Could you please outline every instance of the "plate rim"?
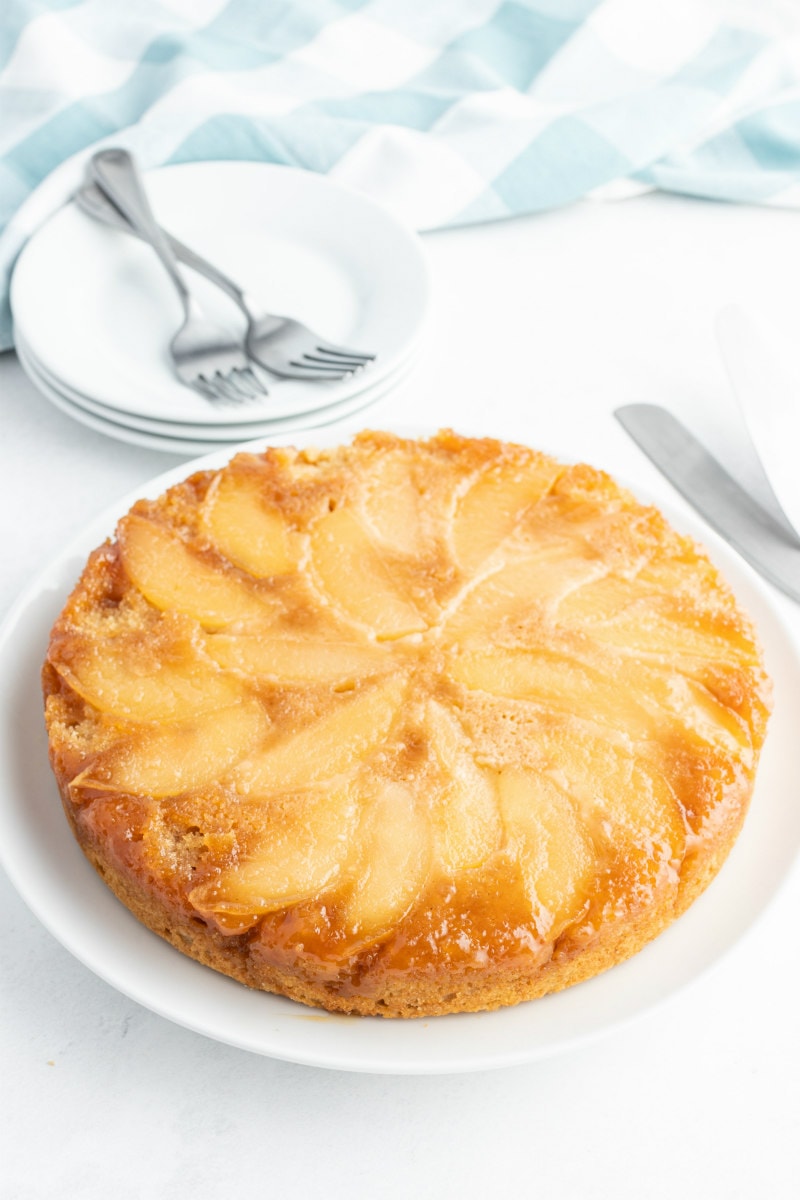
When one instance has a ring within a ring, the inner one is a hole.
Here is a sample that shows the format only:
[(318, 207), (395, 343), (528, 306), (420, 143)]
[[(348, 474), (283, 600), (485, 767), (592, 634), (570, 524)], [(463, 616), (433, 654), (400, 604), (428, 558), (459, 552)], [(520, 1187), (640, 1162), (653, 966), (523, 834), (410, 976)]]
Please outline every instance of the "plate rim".
[[(239, 439), (196, 440), (142, 430), (110, 420), (81, 405), (62, 393), (29, 362), (25, 351), (18, 347), (17, 352), (20, 363), (29, 379), (45, 399), (64, 415), (96, 433), (130, 445), (182, 456), (204, 456), (229, 447), (232, 454), (241, 443)], [(334, 424), (344, 424), (368, 408), (384, 399), (397, 388), (403, 386), (418, 366), (417, 356), (412, 353), (410, 357), (399, 364), (394, 371), (379, 381), (333, 404), (309, 411), (291, 420), (276, 419), (277, 429), (265, 428), (261, 434), (247, 439), (255, 441), (321, 429)]]
[[(58, 394), (62, 400), (108, 424), (166, 439), (194, 440), (201, 446), (204, 442), (209, 446), (232, 444), (269, 435), (273, 426), (277, 435), (284, 429), (305, 427), (298, 422), (330, 412), (336, 413), (345, 405), (367, 394), (385, 395), (382, 389), (394, 381), (402, 379), (419, 357), (424, 335), (420, 334), (409, 346), (393, 368), (374, 379), (368, 371), (359, 376), (362, 386), (337, 400), (327, 400), (291, 417), (264, 417), (245, 423), (225, 425), (194, 423), (181, 424), (164, 419), (146, 418), (124, 413), (125, 419), (115, 419), (114, 414), (120, 411), (89, 396), (84, 396), (54, 378), (38, 361), (27, 345), (24, 336), (16, 335), (15, 350), (23, 368), (37, 387), (41, 384)], [(219, 430), (219, 437), (197, 437), (198, 429), (212, 433)]]

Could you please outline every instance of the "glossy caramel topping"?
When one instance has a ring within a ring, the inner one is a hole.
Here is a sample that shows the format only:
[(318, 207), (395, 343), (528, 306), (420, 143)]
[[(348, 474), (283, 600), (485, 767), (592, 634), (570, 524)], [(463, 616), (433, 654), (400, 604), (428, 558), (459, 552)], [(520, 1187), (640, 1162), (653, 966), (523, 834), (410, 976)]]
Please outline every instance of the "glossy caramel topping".
[(751, 629), (703, 553), (603, 475), (585, 466), (567, 467), (526, 448), (444, 434), (422, 443), (369, 433), (330, 455), (285, 451), (239, 456), (216, 475), (199, 477), (157, 502), (140, 504), (120, 523), (116, 544), (96, 556), (53, 635), (50, 660), (74, 709), (71, 725), (94, 729), (84, 754), (75, 741), (68, 771), (72, 797), (95, 828), (116, 826), (117, 853), (151, 874), (202, 919), (230, 935), (258, 930), (276, 963), (288, 954), (334, 964), (382, 949), (387, 972), (443, 960), (469, 964), (547, 955), (556, 939), (580, 941), (679, 885), (683, 857), (717, 825), (752, 773), (766, 718), (766, 682)]

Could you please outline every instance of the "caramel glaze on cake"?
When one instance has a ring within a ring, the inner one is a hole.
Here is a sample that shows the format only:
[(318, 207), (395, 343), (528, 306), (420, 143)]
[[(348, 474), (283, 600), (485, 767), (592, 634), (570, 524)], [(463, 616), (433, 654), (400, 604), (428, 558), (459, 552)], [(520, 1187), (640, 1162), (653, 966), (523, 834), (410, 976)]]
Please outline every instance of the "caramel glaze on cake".
[(494, 1008), (537, 997), (588, 978), (637, 952), (691, 903), (718, 871), (744, 820), (768, 716), (769, 686), (753, 630), (704, 552), (603, 474), (586, 465), (566, 466), (525, 447), (445, 432), (420, 442), (369, 431), (330, 453), (281, 449), (238, 455), (222, 471), (198, 473), (154, 501), (141, 501), (120, 521), (115, 538), (95, 551), (53, 630), (43, 676), (52, 763), (75, 836), (100, 875), (137, 917), (181, 951), (251, 986), (346, 1013), (412, 1016)]

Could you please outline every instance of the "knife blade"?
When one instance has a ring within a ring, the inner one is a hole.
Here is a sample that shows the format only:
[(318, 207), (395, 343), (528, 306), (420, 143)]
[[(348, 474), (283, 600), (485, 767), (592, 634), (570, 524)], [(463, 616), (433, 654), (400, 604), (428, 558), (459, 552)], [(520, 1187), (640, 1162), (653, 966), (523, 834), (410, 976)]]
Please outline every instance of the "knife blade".
[(725, 540), (759, 573), (794, 600), (800, 602), (800, 547), (790, 541), (780, 526), (736, 481), (689, 431), (664, 408), (647, 404), (633, 404), (618, 408), (614, 415), (633, 440), (676, 489)]

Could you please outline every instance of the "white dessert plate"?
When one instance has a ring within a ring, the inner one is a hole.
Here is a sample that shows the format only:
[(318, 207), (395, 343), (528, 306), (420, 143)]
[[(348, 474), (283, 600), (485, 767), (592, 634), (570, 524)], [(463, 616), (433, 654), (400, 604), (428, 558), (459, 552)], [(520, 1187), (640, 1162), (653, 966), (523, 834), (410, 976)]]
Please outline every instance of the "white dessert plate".
[[(270, 311), (299, 318), (327, 339), (378, 355), (365, 373), (336, 383), (269, 380), (269, 395), (240, 413), (240, 423), (294, 417), (362, 391), (368, 373), (374, 385), (398, 366), (420, 334), (428, 309), (429, 275), (418, 237), (375, 202), (318, 174), (276, 165), (233, 161), (180, 164), (148, 173), (147, 184), (157, 216), (163, 225), (235, 278)], [(101, 226), (70, 204), (53, 216), (26, 244), (12, 278), (11, 301), (15, 325), (31, 356), (56, 382), (125, 413), (188, 424), (236, 424), (230, 409), (216, 408), (176, 380), (169, 361), (168, 344), (181, 319), (179, 300), (152, 250), (134, 238)], [(232, 303), (206, 281), (192, 275), (197, 294), (208, 314), (236, 332), (244, 333), (244, 319)]]
[[(744, 563), (694, 518), (668, 513), (675, 525), (704, 542), (757, 623), (775, 685), (775, 707), (751, 808), (742, 834), (718, 877), (685, 915), (634, 958), (599, 977), (552, 996), (496, 1012), (404, 1021), (331, 1015), (249, 989), (186, 958), (139, 923), (112, 895), (85, 859), (67, 825), (49, 765), (38, 678), (51, 628), (91, 549), (112, 532), (116, 520), (140, 494), (154, 497), (196, 468), (222, 465), (231, 453), (226, 450), (165, 473), (94, 520), (21, 597), (8, 615), (0, 638), (0, 854), (9, 877), (35, 914), (63, 945), (100, 977), (150, 1010), (213, 1039), (278, 1059), (342, 1070), (404, 1074), (466, 1072), (530, 1062), (575, 1048), (645, 1013), (700, 976), (750, 930), (779, 889), (795, 858), (800, 840), (800, 807), (796, 802), (796, 732), (800, 724), (800, 660), (768, 591)], [(316, 445), (341, 441), (340, 431), (329, 431)]]
[[(46, 379), (29, 360), (22, 344), (18, 342), (16, 350), (20, 363), (41, 394), (63, 413), (92, 430), (126, 443), (173, 454), (188, 455), (207, 454), (214, 445), (233, 445), (241, 439), (230, 435), (230, 427), (218, 426), (204, 431), (201, 438), (192, 426), (185, 437), (174, 436), (167, 433), (151, 432), (108, 419), (76, 402)], [(248, 436), (275, 437), (293, 431), (307, 430), (340, 422), (377, 402), (403, 383), (413, 368), (413, 361), (404, 362), (393, 372), (374, 385), (336, 403), (298, 415), (290, 419), (261, 422), (257, 428), (248, 427)]]
[[(35, 358), (21, 335), (16, 333), (15, 348), (22, 366), (37, 387), (45, 386), (49, 392), (57, 392), (61, 400), (99, 418), (104, 422), (127, 429), (136, 430), (163, 438), (191, 439), (201, 445), (201, 451), (209, 451), (213, 445), (252, 439), (297, 428), (308, 428), (318, 414), (325, 418), (323, 424), (338, 418), (337, 413), (355, 411), (354, 405), (362, 397), (364, 405), (375, 396), (383, 396), (408, 374), (416, 358), (415, 347), (393, 370), (374, 379), (369, 371), (361, 374), (362, 388), (332, 404), (321, 396), (319, 406), (290, 418), (254, 419), (246, 423), (218, 424), (211, 425), (170, 422), (124, 413), (69, 388), (50, 374)], [(231, 410), (234, 416), (241, 416), (239, 405), (234, 405)], [(250, 408), (245, 401), (243, 407)]]

